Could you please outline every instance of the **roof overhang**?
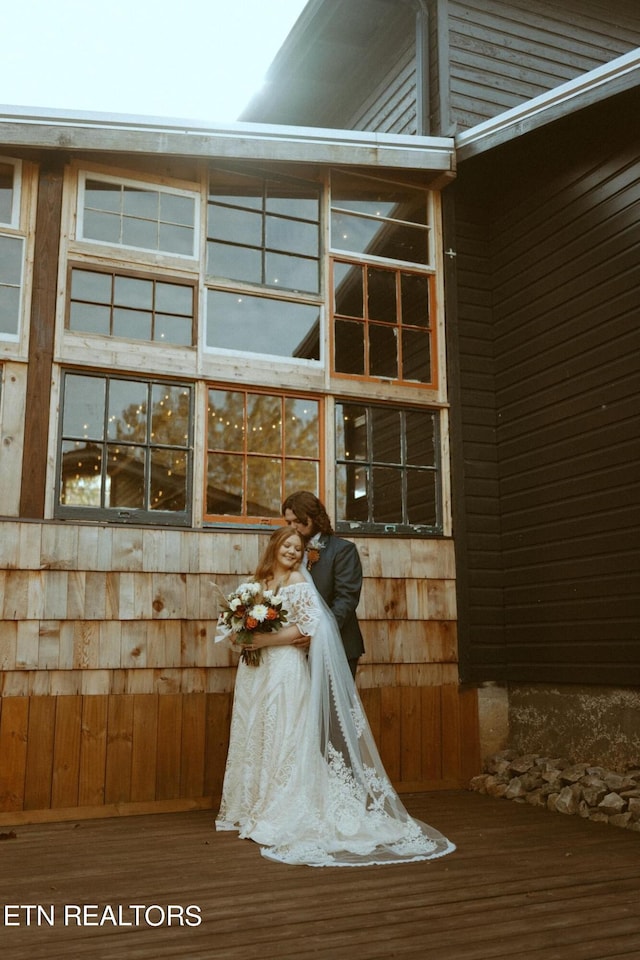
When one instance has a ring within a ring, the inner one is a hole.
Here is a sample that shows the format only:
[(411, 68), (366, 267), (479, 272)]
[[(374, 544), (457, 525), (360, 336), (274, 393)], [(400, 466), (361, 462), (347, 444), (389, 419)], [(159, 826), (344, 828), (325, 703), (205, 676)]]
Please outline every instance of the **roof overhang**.
[(563, 117), (640, 85), (640, 47), (518, 106), (456, 135), (455, 139), (457, 159), (462, 161), (497, 147)]
[(196, 158), (296, 162), (423, 172), (432, 184), (437, 181), (447, 182), (455, 176), (455, 147), (453, 138), (439, 138), (251, 123), (207, 124), (190, 120), (119, 115), (0, 106), (0, 149), (15, 148), (53, 149), (69, 152), (103, 152)]

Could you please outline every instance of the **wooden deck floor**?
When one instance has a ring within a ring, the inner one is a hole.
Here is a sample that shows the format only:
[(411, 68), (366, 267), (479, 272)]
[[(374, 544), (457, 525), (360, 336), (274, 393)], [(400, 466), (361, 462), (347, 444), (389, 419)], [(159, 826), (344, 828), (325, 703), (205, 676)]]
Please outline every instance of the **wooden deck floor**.
[[(405, 796), (409, 811), (444, 830), (459, 846), (455, 853), (438, 861), (400, 866), (338, 869), (294, 867), (266, 862), (253, 843), (213, 831), (211, 811), (13, 827), (16, 837), (0, 842), (0, 949), (5, 960), (166, 960), (308, 960), (410, 960), (487, 960), (516, 957), (520, 960), (636, 960), (640, 955), (640, 834), (464, 791)], [(98, 905), (91, 919), (96, 923), (109, 904), (117, 921), (119, 906), (123, 907), (122, 920), (132, 922), (134, 904), (160, 908), (198, 906), (202, 919), (200, 926), (161, 925), (161, 909), (151, 910), (139, 926), (114, 926), (109, 914), (102, 925), (64, 924), (63, 905)], [(33, 910), (26, 926), (27, 911), (12, 907), (31, 904), (55, 911), (53, 927)]]

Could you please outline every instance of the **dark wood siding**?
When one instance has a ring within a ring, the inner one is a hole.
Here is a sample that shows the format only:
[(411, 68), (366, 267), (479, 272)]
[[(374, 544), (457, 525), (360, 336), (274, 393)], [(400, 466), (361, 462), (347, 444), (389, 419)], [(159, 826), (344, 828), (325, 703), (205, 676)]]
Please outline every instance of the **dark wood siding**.
[[(498, 465), (507, 678), (522, 681), (639, 683), (640, 679), (640, 560), (639, 483), (640, 443), (638, 386), (640, 367), (638, 308), (640, 301), (640, 237), (638, 156), (640, 136), (628, 119), (638, 115), (640, 96), (632, 91), (613, 102), (594, 107), (461, 169), (459, 182), (461, 303), (461, 380), (466, 464), (477, 456), (483, 429), (478, 420), (476, 363), (484, 363), (485, 343), (473, 335), (476, 292), (465, 276), (480, 278), (487, 268), (464, 238), (484, 232), (491, 251), (490, 308), (480, 312), (492, 316)], [(497, 679), (484, 620), (493, 588), (487, 583), (479, 592), (469, 589), (469, 677)], [(487, 525), (495, 522), (494, 500), (479, 501), (477, 479), (466, 476), (465, 507), (469, 525), (480, 523), (479, 508)], [(477, 192), (491, 185), (492, 206), (479, 209), (471, 226), (462, 217)], [(471, 584), (481, 578), (483, 567), (471, 536), (468, 549)], [(502, 631), (494, 624), (496, 641)]]
[(465, 0), (449, 0), (450, 105), (451, 116), (458, 129), (468, 128), (614, 59), (640, 45), (640, 7), (635, 0), (613, 0), (606, 4), (597, 0), (564, 0), (552, 3), (547, 0)]
[(416, 120), (416, 71), (415, 48), (412, 43), (393, 64), (391, 70), (375, 89), (349, 124), (349, 128), (371, 131), (413, 135), (417, 133)]

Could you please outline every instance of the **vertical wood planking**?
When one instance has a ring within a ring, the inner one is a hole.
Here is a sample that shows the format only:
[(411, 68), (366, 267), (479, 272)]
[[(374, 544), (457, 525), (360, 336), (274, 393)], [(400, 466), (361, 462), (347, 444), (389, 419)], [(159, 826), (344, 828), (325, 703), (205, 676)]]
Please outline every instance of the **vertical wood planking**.
[(130, 799), (134, 802), (154, 800), (156, 788), (156, 773), (158, 742), (158, 694), (143, 694), (134, 697), (131, 792)]
[(53, 808), (70, 807), (78, 806), (78, 794), (82, 707), (82, 696), (58, 696), (56, 700), (55, 727), (51, 804)]
[(454, 780), (460, 778), (460, 742), (461, 738), (460, 723), (459, 696), (458, 687), (448, 683), (441, 688), (442, 748), (442, 777), (446, 780), (450, 779)]
[(380, 716), (381, 722), (379, 746), (381, 757), (390, 779), (397, 782), (401, 779), (401, 713), (402, 709), (401, 696), (401, 689), (396, 687), (382, 687), (380, 691)]
[(158, 747), (156, 777), (156, 799), (174, 799), (180, 796), (180, 773), (181, 759), (180, 754), (182, 742), (182, 697), (178, 694), (164, 694), (159, 697), (158, 722)]
[(22, 810), (24, 802), (29, 704), (27, 697), (4, 698), (0, 720), (0, 756), (2, 760), (0, 771), (0, 809), (4, 811)]
[(204, 694), (183, 694), (182, 702), (181, 774), (180, 779), (180, 796), (189, 798), (202, 796), (204, 785), (204, 761), (205, 739), (206, 702)]
[(41, 696), (30, 697), (24, 804), (24, 809), (47, 809), (51, 806), (54, 753), (54, 743), (56, 708), (56, 698)]
[(420, 691), (421, 703), (422, 728), (420, 741), (422, 778), (427, 781), (439, 781), (442, 777), (442, 755), (443, 751), (442, 742), (441, 687), (422, 687)]
[(232, 695), (226, 694), (210, 694), (206, 695), (205, 742), (205, 761), (203, 785), (203, 795), (217, 797), (221, 796), (228, 744), (232, 704)]
[(105, 790), (105, 803), (127, 802), (130, 798), (132, 769), (132, 754), (134, 699), (133, 695), (122, 694), (109, 696), (108, 715)]
[(108, 713), (109, 697), (105, 695), (88, 695), (83, 697), (83, 706), (81, 732), (78, 800), (79, 806), (91, 806), (103, 804), (105, 800), (105, 791)]

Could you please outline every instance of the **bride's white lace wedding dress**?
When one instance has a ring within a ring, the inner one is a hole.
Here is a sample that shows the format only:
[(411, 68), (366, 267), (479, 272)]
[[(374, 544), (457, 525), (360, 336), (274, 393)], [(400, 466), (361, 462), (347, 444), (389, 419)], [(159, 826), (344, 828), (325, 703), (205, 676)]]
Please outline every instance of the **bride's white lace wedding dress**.
[(451, 852), (456, 847), (437, 830), (409, 816), (384, 771), (342, 648), (338, 627), (311, 582), (283, 586), (280, 593), (290, 621), (312, 638), (309, 652), (294, 646), (263, 647), (259, 666), (238, 665), (229, 746), (221, 806), (216, 822), (217, 830), (238, 830), (240, 837), (255, 840), (268, 858), (292, 864), (355, 866), (432, 859)]

